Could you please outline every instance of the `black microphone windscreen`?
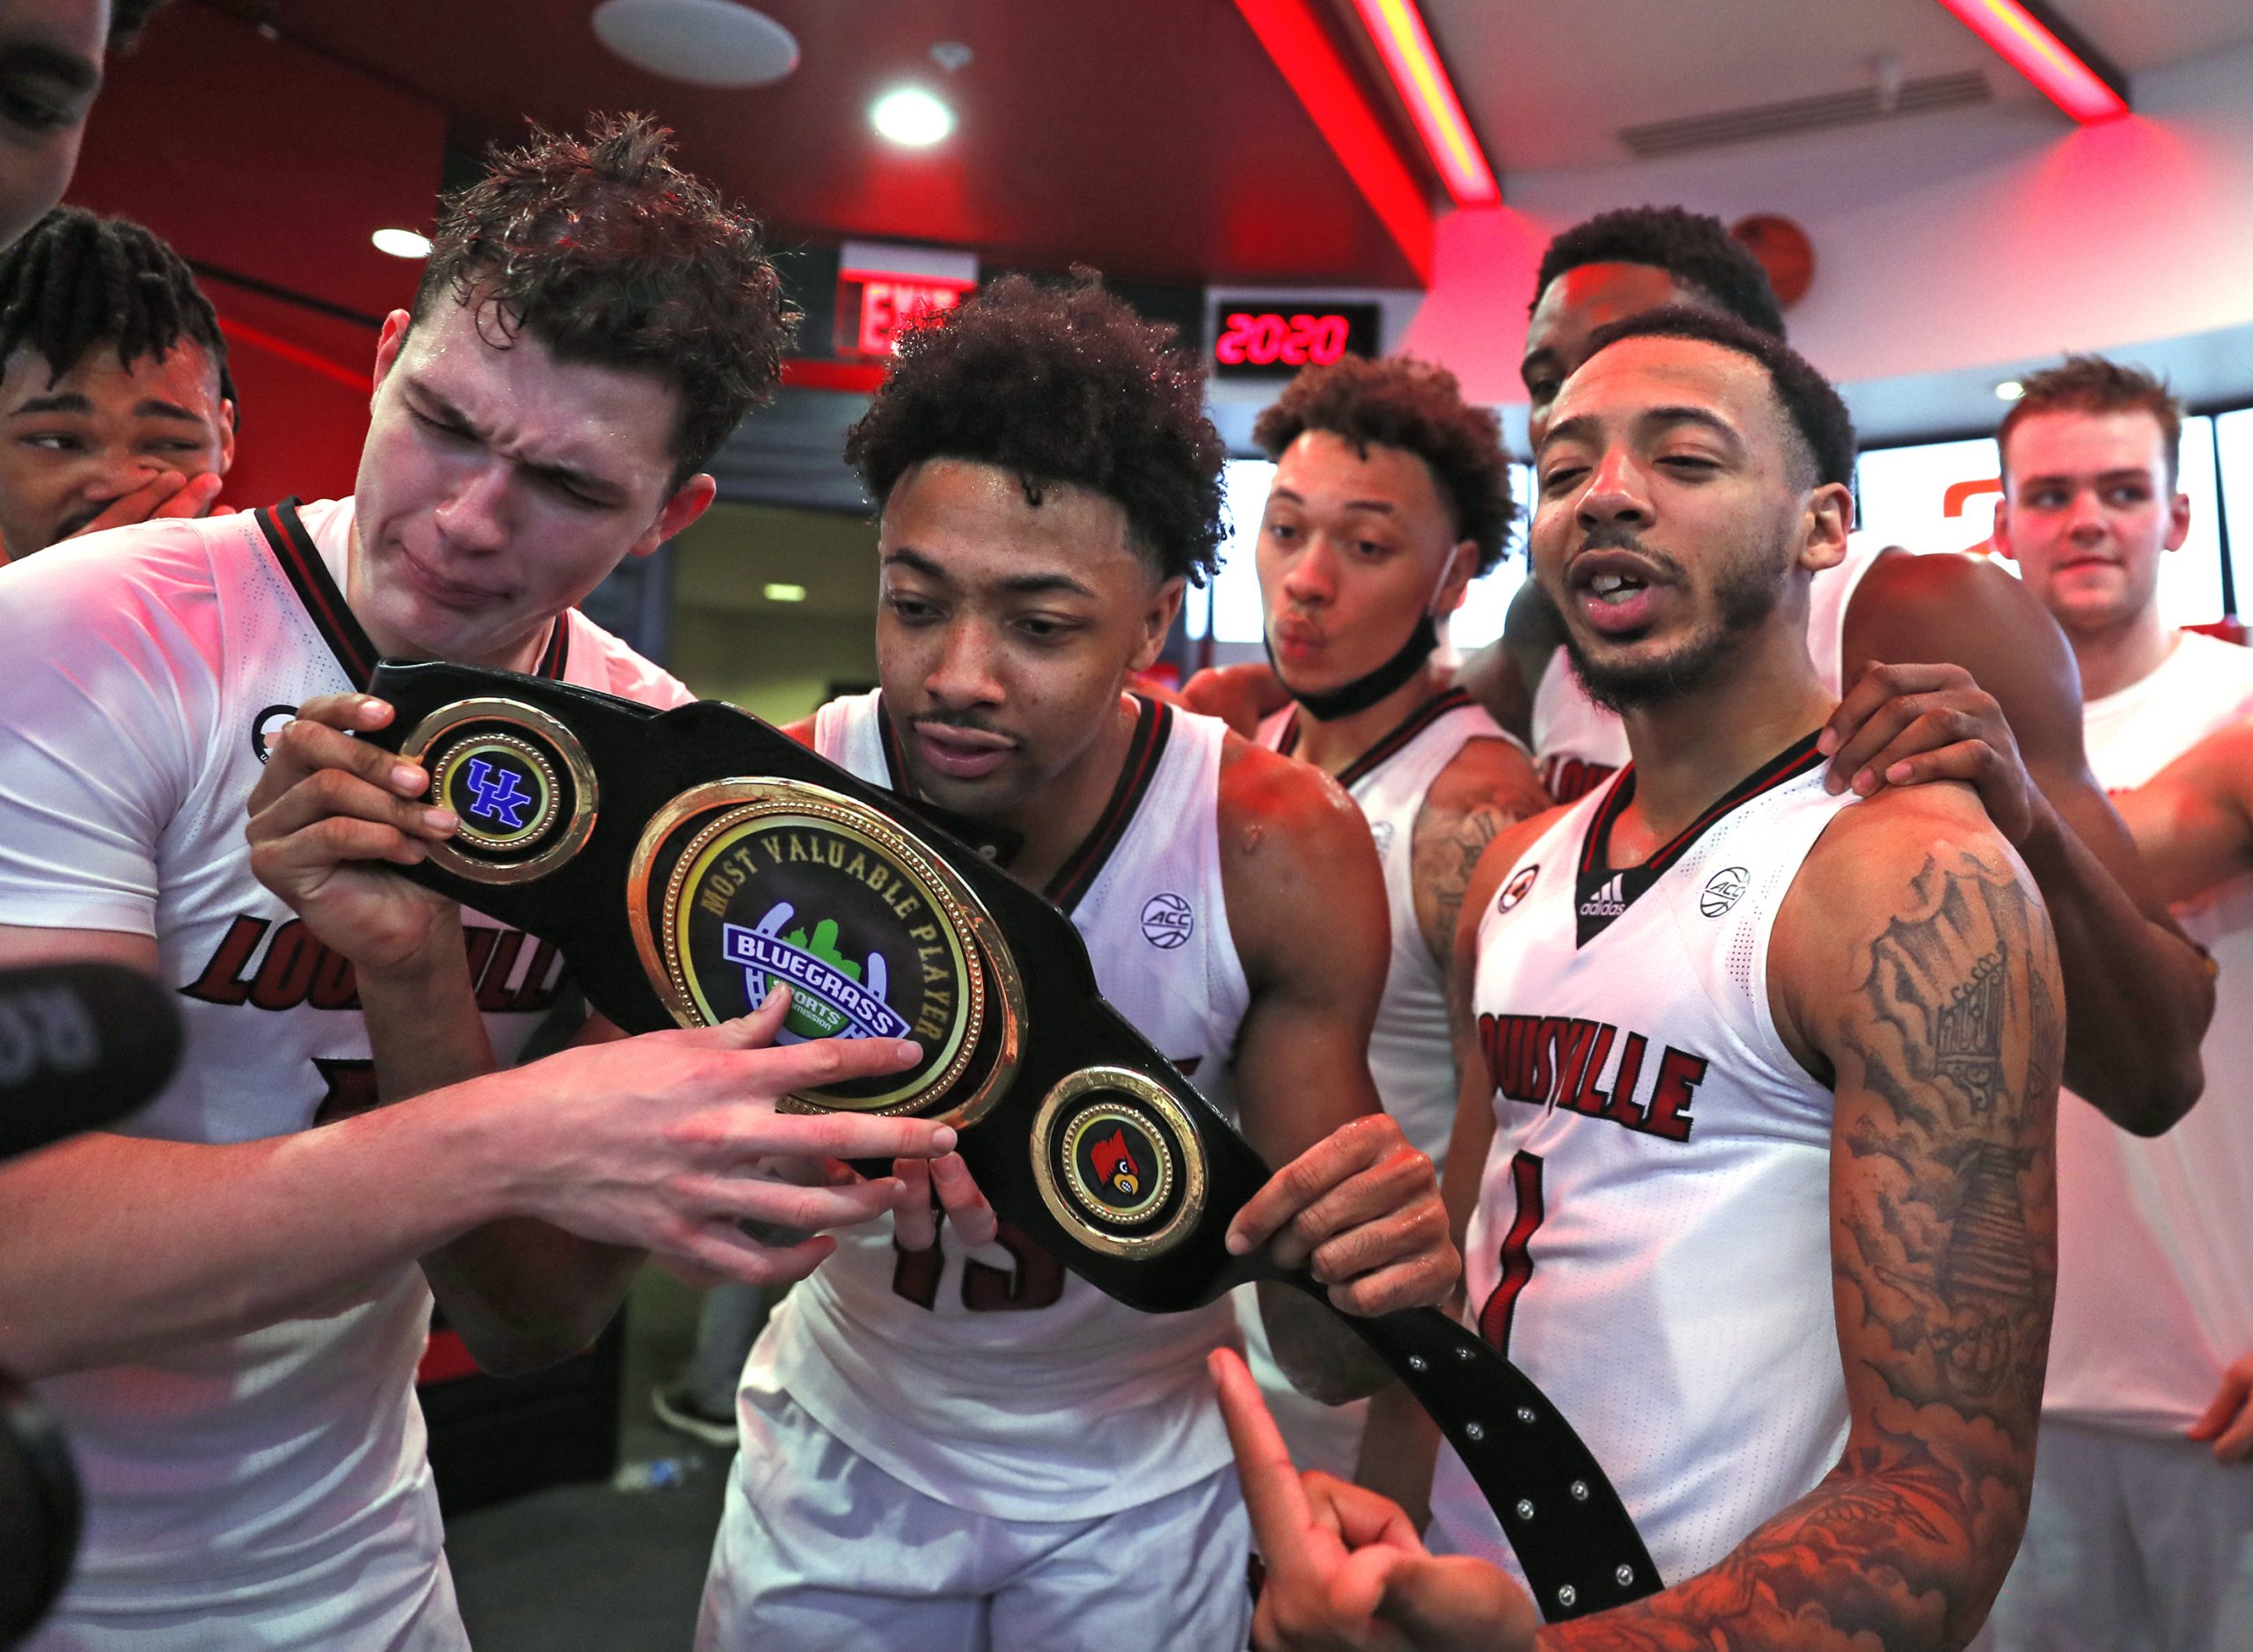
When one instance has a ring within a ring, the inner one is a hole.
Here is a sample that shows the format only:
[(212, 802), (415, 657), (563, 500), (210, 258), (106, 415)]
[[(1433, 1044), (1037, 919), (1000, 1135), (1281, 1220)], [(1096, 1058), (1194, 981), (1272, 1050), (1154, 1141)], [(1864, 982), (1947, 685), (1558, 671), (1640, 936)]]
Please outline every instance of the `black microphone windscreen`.
[(112, 1121), (153, 1099), (178, 1065), (182, 1037), (179, 1013), (168, 992), (148, 975), (122, 965), (86, 961), (0, 970), (0, 1159)]

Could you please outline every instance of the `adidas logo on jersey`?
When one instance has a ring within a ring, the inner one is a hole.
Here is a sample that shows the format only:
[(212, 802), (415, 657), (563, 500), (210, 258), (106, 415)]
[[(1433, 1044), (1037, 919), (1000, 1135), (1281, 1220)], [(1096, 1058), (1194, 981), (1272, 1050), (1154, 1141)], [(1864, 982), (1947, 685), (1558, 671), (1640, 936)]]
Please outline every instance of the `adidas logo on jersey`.
[(1579, 915), (1583, 918), (1616, 918), (1625, 912), (1626, 905), (1622, 876), (1616, 873), (1598, 889), (1582, 902), (1579, 908)]

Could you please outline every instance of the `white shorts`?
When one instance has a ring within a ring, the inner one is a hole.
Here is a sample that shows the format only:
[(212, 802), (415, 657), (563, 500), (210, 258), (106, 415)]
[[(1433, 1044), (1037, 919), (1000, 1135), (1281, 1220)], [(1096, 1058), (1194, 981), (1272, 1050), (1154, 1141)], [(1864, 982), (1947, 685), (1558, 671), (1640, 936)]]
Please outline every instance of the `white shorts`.
[(1250, 1531), (1232, 1466), (1150, 1502), (1086, 1521), (1010, 1521), (956, 1509), (917, 1492), (858, 1456), (787, 1397), (745, 1394), (740, 1402), (745, 1443), (717, 1536), (695, 1639), (697, 1652), (1239, 1652), (1247, 1643), (1252, 1606), (1245, 1579)]
[(2205, 1444), (2045, 1420), (2041, 1428), (2029, 1520), (2025, 1538), (1990, 1619), (1987, 1644), (2000, 1652), (2244, 1652), (2253, 1646), (2253, 1465), (2220, 1465)]

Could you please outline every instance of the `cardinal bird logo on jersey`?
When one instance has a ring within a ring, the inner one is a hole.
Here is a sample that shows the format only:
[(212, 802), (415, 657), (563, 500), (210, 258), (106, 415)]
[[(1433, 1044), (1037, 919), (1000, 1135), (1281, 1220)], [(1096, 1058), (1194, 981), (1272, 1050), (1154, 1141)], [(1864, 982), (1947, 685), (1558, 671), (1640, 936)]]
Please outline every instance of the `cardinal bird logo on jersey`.
[(1141, 1171), (1130, 1149), (1122, 1127), (1105, 1138), (1097, 1141), (1090, 1149), (1092, 1165), (1099, 1180), (1124, 1196), (1133, 1198), (1141, 1189)]

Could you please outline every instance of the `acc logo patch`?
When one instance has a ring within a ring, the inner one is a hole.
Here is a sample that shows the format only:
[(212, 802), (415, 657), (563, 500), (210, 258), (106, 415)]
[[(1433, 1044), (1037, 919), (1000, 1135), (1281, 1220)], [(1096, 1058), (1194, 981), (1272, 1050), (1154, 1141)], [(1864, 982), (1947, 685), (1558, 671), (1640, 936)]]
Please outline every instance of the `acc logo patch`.
[(1147, 941), (1157, 949), (1171, 951), (1184, 945), (1191, 937), (1194, 926), (1193, 909), (1185, 898), (1172, 892), (1162, 892), (1149, 899), (1141, 914), (1141, 929)]
[(1499, 895), (1496, 906), (1497, 913), (1508, 912), (1523, 900), (1537, 877), (1539, 866), (1536, 863), (1525, 866), (1511, 877)]
[(426, 767), (431, 777), (430, 800), (454, 811), (459, 823), (454, 837), (431, 848), (431, 861), (446, 870), (481, 884), (508, 885), (536, 879), (577, 855), (593, 831), (598, 789), (593, 768), (576, 737), (555, 718), (534, 707), (499, 698), (458, 701), (425, 718), (401, 745), (401, 757)]
[(293, 704), (277, 703), (261, 709), (253, 718), (250, 739), (253, 751), (262, 764), (269, 760), (272, 742), (283, 727), (296, 717), (297, 708)]
[(1014, 980), (996, 977), (1007, 957), (996, 935), (981, 943), (982, 909), (915, 841), (882, 813), (822, 788), (780, 779), (723, 782), (684, 793), (651, 821), (635, 855), (631, 910), (645, 967), (678, 1020), (710, 1025), (749, 1013), (778, 985), (789, 988), (792, 1002), (779, 1038), (784, 1043), (826, 1038), (910, 1038), (921, 1046), (922, 1058), (907, 1071), (809, 1091), (804, 1100), (821, 1108), (939, 1114), (974, 1096), (988, 1105), (1014, 1068), (1023, 1001)]
[(1707, 880), (1699, 897), (1699, 907), (1702, 914), (1710, 919), (1725, 915), (1738, 901), (1749, 887), (1749, 871), (1742, 866), (1732, 866), (1719, 870)]
[(1164, 1087), (1143, 1074), (1121, 1068), (1094, 1067), (1070, 1074), (1050, 1090), (1034, 1120), (1031, 1146), (1037, 1183), (1052, 1215), (1078, 1241), (1106, 1254), (1146, 1257), (1168, 1250), (1192, 1228), (1205, 1205), (1206, 1175), (1202, 1144), (1181, 1105)]
[(1372, 824), (1370, 830), (1374, 846), (1380, 861), (1389, 855), (1395, 837), (1395, 823), (1390, 820), (1382, 820)]

